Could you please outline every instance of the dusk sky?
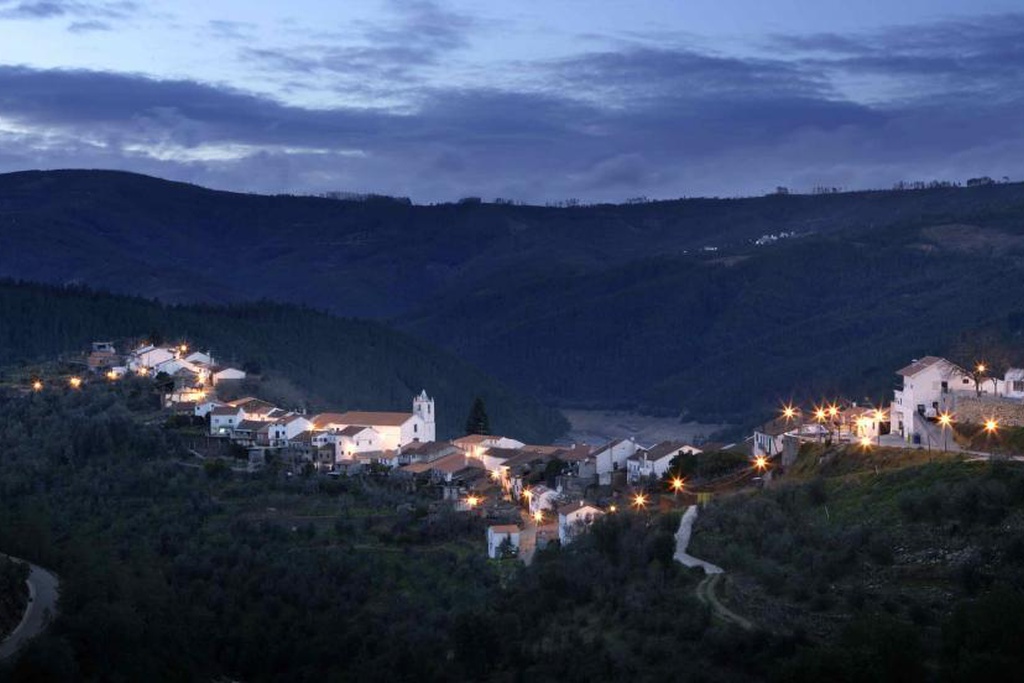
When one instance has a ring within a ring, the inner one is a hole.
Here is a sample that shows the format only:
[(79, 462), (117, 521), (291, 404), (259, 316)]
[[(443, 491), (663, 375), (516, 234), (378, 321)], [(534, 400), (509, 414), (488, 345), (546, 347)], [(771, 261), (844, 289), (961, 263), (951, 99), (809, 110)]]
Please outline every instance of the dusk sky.
[(762, 194), (781, 184), (803, 192), (818, 184), (853, 189), (887, 187), (900, 180), (963, 179), (979, 175), (1024, 179), (1024, 6), (1020, 0), (787, 1), (739, 0), (525, 0), (509, 3), (451, 0), (137, 2), (77, 0), (0, 0), (0, 172), (40, 168), (118, 168), (230, 190), (302, 193), (344, 191), (401, 194), (422, 203), (473, 195), (542, 202), (574, 197), (586, 201)]

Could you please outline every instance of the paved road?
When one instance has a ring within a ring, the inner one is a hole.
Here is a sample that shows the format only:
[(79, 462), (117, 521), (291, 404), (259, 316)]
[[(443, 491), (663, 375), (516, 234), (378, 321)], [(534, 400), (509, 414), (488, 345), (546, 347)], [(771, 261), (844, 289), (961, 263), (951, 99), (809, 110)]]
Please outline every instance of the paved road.
[[(56, 605), (59, 592), (59, 580), (56, 575), (40, 567), (30, 564), (30, 574), (28, 580), (30, 595), (30, 601), (20, 624), (0, 645), (0, 660), (11, 656), (26, 643), (44, 630), (56, 615)], [(24, 561), (11, 557), (15, 560)]]
[(692, 526), (697, 516), (698, 506), (690, 506), (683, 515), (676, 536), (676, 550), (673, 559), (688, 567), (701, 567), (706, 574), (721, 574), (724, 570), (718, 566), (691, 556), (686, 552), (692, 531)]

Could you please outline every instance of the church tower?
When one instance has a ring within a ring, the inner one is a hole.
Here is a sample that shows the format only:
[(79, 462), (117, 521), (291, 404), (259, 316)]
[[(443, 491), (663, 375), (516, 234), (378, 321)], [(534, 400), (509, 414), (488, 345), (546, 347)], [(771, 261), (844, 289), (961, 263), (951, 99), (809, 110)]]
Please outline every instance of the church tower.
[(434, 400), (428, 396), (425, 390), (422, 390), (420, 394), (413, 399), (413, 414), (423, 419), (423, 435), (420, 439), (425, 442), (433, 442), (436, 438), (435, 416), (434, 409)]

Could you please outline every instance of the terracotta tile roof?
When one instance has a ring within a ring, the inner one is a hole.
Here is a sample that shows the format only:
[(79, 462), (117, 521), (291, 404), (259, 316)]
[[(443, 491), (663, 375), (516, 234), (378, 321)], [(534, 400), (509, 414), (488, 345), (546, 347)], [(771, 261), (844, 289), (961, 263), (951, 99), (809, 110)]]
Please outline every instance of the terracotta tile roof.
[(454, 443), (465, 445), (477, 445), (489, 440), (499, 440), (504, 437), (498, 436), (475, 434), (470, 434), (454, 440)]
[(668, 456), (674, 457), (680, 449), (687, 445), (684, 441), (664, 441), (659, 443), (647, 450), (647, 459), (650, 461), (656, 461)]
[(372, 428), (368, 427), (359, 425), (352, 425), (345, 428), (338, 432), (338, 435), (351, 437), (359, 434), (364, 431), (370, 430)]
[(429, 463), (431, 469), (451, 474), (467, 468), (482, 469), (482, 464), (469, 458), (461, 453), (453, 453)]
[(217, 406), (212, 409), (211, 414), (216, 416), (220, 416), (237, 415), (241, 410), (240, 408), (232, 406)]
[(426, 462), (420, 462), (407, 465), (401, 467), (400, 470), (414, 474), (420, 474), (430, 470), (433, 464)]
[(604, 511), (592, 504), (581, 501), (571, 503), (559, 506), (556, 508), (557, 512), (560, 516), (565, 515), (582, 510), (592, 513), (596, 513), (603, 514)]
[(413, 413), (389, 412), (374, 412), (350, 411), (343, 413), (322, 413), (315, 416), (311, 419), (318, 428), (332, 424), (344, 425), (379, 426), (400, 426), (413, 417)]

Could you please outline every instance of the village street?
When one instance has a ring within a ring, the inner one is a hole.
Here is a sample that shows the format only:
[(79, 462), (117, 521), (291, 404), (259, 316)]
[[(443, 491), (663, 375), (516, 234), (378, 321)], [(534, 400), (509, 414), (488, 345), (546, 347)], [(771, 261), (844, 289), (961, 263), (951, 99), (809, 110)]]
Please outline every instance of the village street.
[[(0, 645), (0, 660), (10, 657), (26, 643), (44, 630), (56, 615), (56, 605), (59, 592), (59, 580), (56, 575), (36, 565), (30, 563), (30, 574), (28, 579), (29, 591), (29, 602), (21, 622), (18, 626)], [(11, 557), (12, 560), (24, 561)]]

